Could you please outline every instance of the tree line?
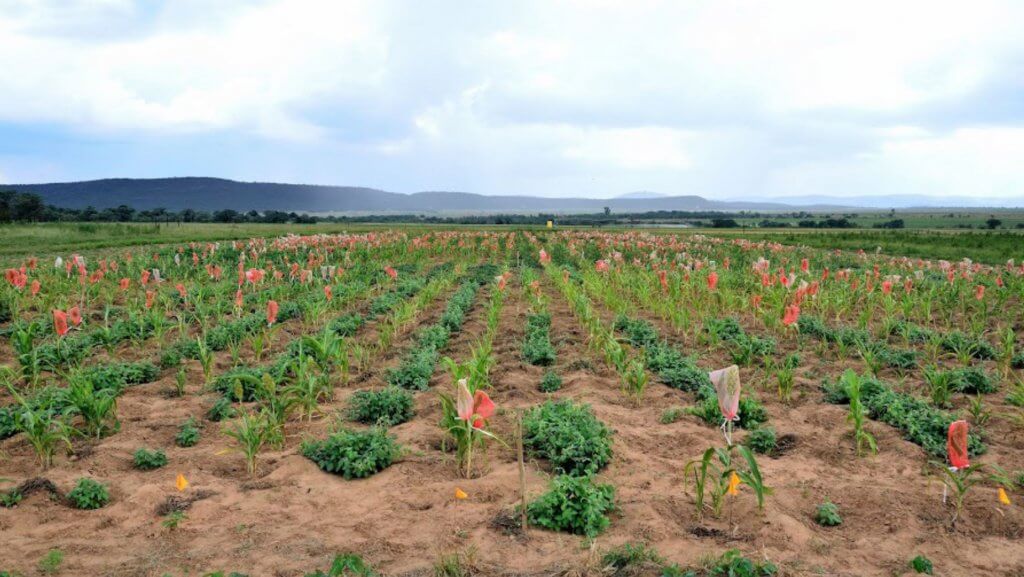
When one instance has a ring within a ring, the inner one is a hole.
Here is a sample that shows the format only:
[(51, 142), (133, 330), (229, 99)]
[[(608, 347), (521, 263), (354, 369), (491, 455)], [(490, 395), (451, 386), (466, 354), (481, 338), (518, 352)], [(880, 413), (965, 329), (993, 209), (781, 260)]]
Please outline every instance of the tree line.
[[(327, 215), (267, 210), (240, 211), (229, 209), (210, 211), (187, 209), (176, 211), (160, 208), (138, 210), (128, 205), (99, 209), (91, 206), (79, 209), (47, 205), (39, 194), (0, 189), (0, 223), (23, 222), (147, 222), (312, 224), (318, 222), (341, 223), (376, 223), (494, 225), (544, 225), (550, 220), (560, 225), (600, 227), (609, 226), (660, 225), (724, 228), (740, 228), (748, 226), (763, 228), (858, 228), (856, 213), (841, 216), (813, 214), (801, 210), (788, 213), (761, 213), (754, 211), (738, 211), (734, 212), (665, 210), (636, 213), (613, 214), (607, 207), (600, 213), (576, 214), (537, 213), (533, 214), (498, 214), (447, 216), (410, 214), (368, 215)], [(900, 229), (906, 227), (903, 219), (895, 218), (888, 221), (873, 224), (873, 228)], [(993, 217), (986, 221), (984, 227), (990, 229), (1001, 228), (1002, 221)], [(963, 224), (962, 228), (972, 228), (971, 224)], [(740, 219), (754, 224), (743, 224)], [(795, 222), (780, 219), (793, 218)]]

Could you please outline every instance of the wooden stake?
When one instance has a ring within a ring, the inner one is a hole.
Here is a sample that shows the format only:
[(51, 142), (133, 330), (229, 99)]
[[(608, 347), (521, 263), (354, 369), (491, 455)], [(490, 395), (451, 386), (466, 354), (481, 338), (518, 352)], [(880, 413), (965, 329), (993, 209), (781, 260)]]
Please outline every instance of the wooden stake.
[(517, 413), (517, 446), (519, 473), (521, 500), (521, 530), (525, 533), (527, 529), (527, 510), (526, 491), (525, 468), (523, 444), (522, 419), (522, 412)]

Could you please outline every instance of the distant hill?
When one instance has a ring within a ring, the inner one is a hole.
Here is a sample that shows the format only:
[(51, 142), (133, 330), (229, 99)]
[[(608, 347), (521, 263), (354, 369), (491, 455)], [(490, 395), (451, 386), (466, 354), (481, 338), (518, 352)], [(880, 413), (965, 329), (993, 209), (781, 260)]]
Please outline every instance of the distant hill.
[(386, 213), (529, 213), (546, 212), (563, 213), (600, 212), (606, 206), (615, 212), (634, 212), (663, 210), (720, 211), (752, 210), (773, 211), (794, 210), (793, 206), (779, 203), (709, 200), (699, 196), (645, 196), (607, 199), (534, 197), (530, 196), (492, 196), (461, 192), (433, 191), (403, 194), (368, 188), (236, 181), (225, 179), (201, 177), (138, 179), (119, 178), (67, 183), (0, 185), (0, 189), (11, 189), (39, 194), (46, 203), (61, 207), (79, 209), (91, 206), (101, 210), (125, 204), (140, 210), (163, 208), (176, 211), (188, 208), (209, 211), (228, 209), (243, 211), (277, 210), (316, 213), (333, 212)]
[(497, 213), (597, 213), (607, 207), (617, 213), (669, 210), (688, 211), (737, 211), (788, 212), (798, 210), (818, 212), (920, 207), (933, 210), (943, 207), (1024, 206), (1024, 198), (994, 201), (985, 198), (935, 197), (922, 195), (835, 197), (820, 195), (797, 196), (756, 201), (739, 200), (721, 201), (694, 195), (671, 196), (649, 191), (638, 191), (607, 199), (538, 197), (525, 195), (492, 196), (462, 192), (433, 191), (404, 194), (363, 187), (331, 186), (279, 183), (247, 182), (205, 177), (181, 177), (146, 179), (117, 178), (77, 182), (41, 184), (0, 184), (0, 190), (11, 189), (39, 194), (50, 205), (79, 209), (91, 206), (101, 210), (125, 204), (140, 210), (163, 208), (175, 211), (189, 208), (207, 211), (232, 209), (243, 212), (272, 210), (305, 213), (420, 214)]
[(670, 195), (648, 191), (637, 191), (616, 196), (617, 199), (644, 199), (663, 198)]

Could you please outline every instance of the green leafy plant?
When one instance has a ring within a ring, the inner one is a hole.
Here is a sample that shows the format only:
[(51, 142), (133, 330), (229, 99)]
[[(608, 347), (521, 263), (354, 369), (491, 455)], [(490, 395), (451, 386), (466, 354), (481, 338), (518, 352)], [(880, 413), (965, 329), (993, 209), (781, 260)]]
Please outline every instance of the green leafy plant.
[(556, 372), (549, 370), (543, 376), (538, 387), (541, 392), (548, 393), (552, 393), (561, 389), (563, 385), (562, 379)]
[(616, 577), (625, 577), (635, 575), (640, 575), (647, 571), (659, 569), (664, 565), (665, 561), (654, 548), (645, 543), (636, 543), (628, 542), (606, 552), (601, 558), (601, 565), (603, 573)]
[(754, 430), (749, 433), (744, 440), (743, 443), (756, 453), (770, 455), (776, 451), (777, 447), (777, 439), (775, 430), (770, 427), (763, 427)]
[(14, 387), (8, 383), (8, 389), (18, 403), (10, 409), (11, 422), (10, 427), (11, 432), (20, 432), (24, 434), (38, 457), (42, 470), (50, 467), (57, 447), (64, 443), (69, 453), (72, 448), (70, 440), (71, 429), (59, 413), (62, 401), (54, 396), (38, 395), (31, 401), (20, 395)]
[[(948, 427), (955, 420), (953, 416), (936, 408), (928, 402), (908, 394), (897, 392), (877, 379), (861, 377), (860, 390), (861, 400), (870, 417), (890, 425), (903, 432), (905, 438), (919, 445), (928, 453), (936, 457), (945, 458)], [(825, 401), (836, 404), (844, 404), (850, 402), (845, 382), (841, 379), (833, 383), (825, 382)], [(973, 456), (983, 454), (986, 448), (977, 434), (971, 433), (968, 438), (969, 454)]]
[(236, 415), (236, 411), (230, 400), (225, 397), (219, 397), (208, 410), (206, 414), (207, 419), (214, 422), (220, 422), (232, 418)]
[(175, 376), (175, 388), (176, 392), (179, 397), (184, 397), (186, 393), (187, 373), (185, 367), (179, 367), (179, 368)]
[(826, 500), (827, 501), (817, 506), (814, 518), (818, 524), (827, 527), (839, 526), (842, 522), (842, 519), (840, 515), (838, 506), (830, 501)]
[(663, 411), (659, 419), (661, 424), (670, 424), (675, 422), (687, 414), (685, 408), (676, 406), (677, 407), (669, 407)]
[(648, 382), (648, 376), (645, 370), (644, 365), (640, 360), (632, 359), (626, 366), (622, 374), (623, 386), (624, 391), (627, 396), (633, 399), (634, 403), (639, 407)]
[(846, 388), (846, 394), (849, 401), (849, 409), (846, 421), (853, 427), (853, 434), (857, 456), (863, 455), (865, 447), (872, 454), (877, 453), (877, 445), (873, 436), (864, 427), (867, 413), (863, 406), (861, 399), (861, 379), (853, 371), (848, 369), (842, 376), (842, 381)]
[(117, 397), (121, 390), (107, 388), (97, 389), (92, 379), (80, 376), (70, 378), (69, 384), (65, 391), (65, 404), (64, 411), (65, 415), (71, 417), (78, 416), (82, 418), (84, 434), (98, 439), (105, 434), (118, 430), (120, 425), (116, 415), (117, 405)]
[(985, 465), (977, 464), (958, 469), (949, 468), (945, 463), (933, 463), (933, 467), (939, 472), (941, 480), (951, 498), (953, 506), (953, 512), (950, 525), (955, 528), (956, 524), (962, 515), (965, 499), (971, 488), (987, 479), (984, 475)]
[(383, 389), (372, 391), (358, 391), (350, 398), (348, 415), (350, 419), (366, 424), (378, 424), (385, 427), (389, 427), (403, 423), (411, 419), (414, 414), (414, 400), (412, 395), (409, 391), (396, 387), (388, 387)]
[(578, 476), (596, 473), (607, 465), (612, 455), (610, 430), (596, 418), (588, 405), (576, 403), (570, 400), (548, 401), (525, 412), (523, 419), (523, 445), (538, 457), (547, 459), (557, 472)]
[(355, 479), (368, 477), (390, 466), (401, 453), (400, 448), (392, 437), (382, 428), (376, 428), (366, 431), (356, 431), (341, 429), (320, 441), (307, 441), (302, 444), (302, 454), (314, 462), (324, 471), (341, 475), (346, 479)]
[[(730, 549), (716, 559), (711, 559), (705, 562), (700, 575), (704, 577), (772, 577), (779, 573), (777, 566), (770, 562), (756, 562), (744, 557), (740, 551), (735, 549)], [(692, 577), (698, 577), (695, 572)]]
[(333, 560), (330, 567), (327, 572), (319, 570), (311, 573), (307, 573), (304, 577), (374, 577), (377, 575), (370, 565), (363, 560), (362, 557), (356, 554), (348, 553), (341, 555), (337, 555)]
[(604, 531), (610, 524), (607, 514), (615, 508), (615, 491), (613, 485), (603, 484), (595, 484), (591, 476), (574, 477), (567, 475), (559, 475), (552, 480), (549, 491), (528, 505), (527, 512), (530, 524), (548, 529), (593, 537)]
[(201, 435), (199, 424), (192, 416), (181, 425), (175, 439), (176, 445), (183, 448), (194, 447), (198, 442)]
[(538, 313), (527, 316), (526, 335), (522, 349), (524, 359), (531, 364), (543, 366), (551, 365), (556, 360), (556, 351), (550, 340), (551, 316), (547, 313)]
[(248, 473), (252, 476), (256, 476), (258, 456), (264, 445), (270, 440), (272, 425), (265, 411), (254, 414), (246, 412), (223, 429), (223, 433), (236, 442), (236, 450), (244, 456)]
[[(759, 511), (764, 509), (764, 497), (772, 493), (772, 489), (764, 484), (755, 456), (747, 447), (740, 445), (733, 445), (722, 448), (711, 447), (704, 451), (701, 459), (688, 462), (684, 468), (684, 489), (686, 480), (692, 475), (695, 483), (695, 506), (699, 518), (703, 516), (707, 497), (711, 498), (710, 507), (713, 517), (719, 517), (727, 495), (739, 488), (733, 485), (738, 481), (747, 485), (754, 491)], [(743, 461), (739, 463), (733, 454), (734, 450), (739, 452)]]
[(185, 511), (175, 510), (177, 511), (172, 511), (165, 516), (162, 522), (162, 526), (172, 531), (177, 529), (181, 523), (188, 519)]
[(38, 563), (38, 567), (40, 572), (48, 575), (60, 572), (64, 559), (64, 553), (58, 549), (51, 549), (47, 554), (40, 559)]
[(106, 485), (92, 479), (83, 477), (78, 479), (75, 486), (67, 495), (67, 499), (75, 508), (87, 510), (99, 509), (108, 504), (110, 500), (109, 492)]
[(168, 461), (165, 453), (161, 450), (149, 450), (145, 448), (138, 448), (133, 455), (133, 463), (135, 468), (141, 470), (145, 471), (158, 469), (166, 465)]
[(909, 564), (911, 568), (918, 574), (933, 575), (933, 564), (928, 558), (922, 555), (918, 555), (912, 559)]

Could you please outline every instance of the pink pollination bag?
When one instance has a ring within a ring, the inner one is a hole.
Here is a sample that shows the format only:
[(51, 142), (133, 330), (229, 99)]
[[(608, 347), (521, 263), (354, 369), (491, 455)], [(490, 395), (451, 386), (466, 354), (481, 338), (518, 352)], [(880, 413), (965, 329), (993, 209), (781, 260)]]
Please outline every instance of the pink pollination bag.
[(720, 409), (725, 421), (731, 421), (736, 419), (739, 411), (740, 383), (739, 371), (737, 365), (732, 365), (723, 369), (716, 370), (709, 373), (710, 379), (715, 388)]

